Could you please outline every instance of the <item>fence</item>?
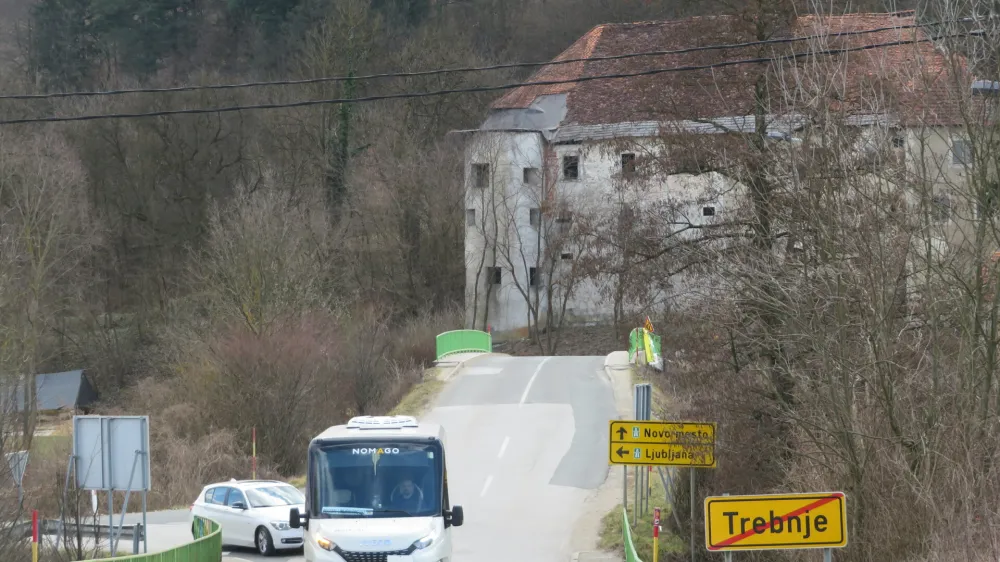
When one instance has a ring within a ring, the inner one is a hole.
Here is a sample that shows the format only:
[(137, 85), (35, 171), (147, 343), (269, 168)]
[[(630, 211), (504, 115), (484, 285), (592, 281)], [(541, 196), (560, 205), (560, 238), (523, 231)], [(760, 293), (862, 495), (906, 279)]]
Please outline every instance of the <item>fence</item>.
[(455, 330), (439, 334), (436, 338), (436, 353), (438, 361), (447, 355), (464, 352), (484, 352), (488, 353), (492, 351), (492, 338), (491, 334), (477, 330)]
[(625, 562), (642, 562), (635, 549), (631, 534), (627, 511), (623, 507), (622, 514), (623, 540), (625, 555)]
[(121, 556), (113, 558), (102, 559), (94, 562), (222, 562), (222, 548), (221, 529), (215, 521), (197, 516), (195, 516), (192, 526), (193, 541), (172, 549), (155, 553)]

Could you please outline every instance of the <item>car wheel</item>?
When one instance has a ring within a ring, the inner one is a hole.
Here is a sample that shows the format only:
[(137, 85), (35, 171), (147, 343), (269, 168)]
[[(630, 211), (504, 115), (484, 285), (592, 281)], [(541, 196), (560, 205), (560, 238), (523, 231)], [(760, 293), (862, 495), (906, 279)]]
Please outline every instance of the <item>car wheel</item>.
[(263, 527), (258, 527), (255, 536), (255, 544), (259, 553), (264, 556), (272, 556), (275, 552), (275, 547), (271, 536), (268, 530)]

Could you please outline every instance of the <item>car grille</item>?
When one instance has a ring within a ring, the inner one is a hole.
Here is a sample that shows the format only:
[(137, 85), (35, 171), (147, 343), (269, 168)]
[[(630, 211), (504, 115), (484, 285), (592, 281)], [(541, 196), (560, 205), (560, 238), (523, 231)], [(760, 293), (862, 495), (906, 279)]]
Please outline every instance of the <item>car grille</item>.
[(387, 562), (387, 557), (390, 555), (398, 556), (411, 554), (413, 549), (406, 549), (408, 550), (373, 552), (359, 552), (338, 550), (338, 554), (347, 562)]

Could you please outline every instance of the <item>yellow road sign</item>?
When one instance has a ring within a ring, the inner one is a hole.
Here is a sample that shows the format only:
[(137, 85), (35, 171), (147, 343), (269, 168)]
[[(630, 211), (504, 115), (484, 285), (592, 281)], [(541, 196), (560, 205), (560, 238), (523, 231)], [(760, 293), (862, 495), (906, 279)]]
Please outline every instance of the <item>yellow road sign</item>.
[(610, 420), (610, 442), (627, 444), (636, 443), (710, 445), (715, 446), (716, 424), (703, 422), (642, 421), (622, 420)]
[(847, 546), (846, 496), (842, 491), (826, 493), (742, 496), (714, 496), (705, 498), (706, 547), (710, 551), (765, 550), (779, 549), (836, 548)]
[(618, 420), (611, 420), (609, 427), (609, 463), (623, 465), (641, 465), (682, 466), (708, 468), (716, 468), (715, 450), (716, 423), (697, 422)]
[(609, 447), (609, 463), (618, 465), (667, 466), (685, 466), (703, 468), (716, 468), (716, 463), (713, 445), (655, 444), (633, 444), (610, 442)]

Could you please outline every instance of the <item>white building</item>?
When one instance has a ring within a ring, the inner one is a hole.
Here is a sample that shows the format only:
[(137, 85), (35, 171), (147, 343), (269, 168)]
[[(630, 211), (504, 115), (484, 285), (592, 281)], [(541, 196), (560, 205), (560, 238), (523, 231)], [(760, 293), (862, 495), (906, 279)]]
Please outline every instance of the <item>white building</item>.
[[(760, 65), (722, 65), (709, 69), (521, 87), (497, 100), (479, 129), (458, 132), (466, 136), (466, 322), (469, 327), (522, 333), (551, 321), (587, 322), (608, 319), (615, 310), (615, 284), (606, 276), (592, 276), (594, 264), (621, 258), (629, 244), (649, 244), (648, 237), (670, 237), (670, 232), (643, 233), (646, 238), (596, 246), (582, 241), (579, 230), (594, 233), (598, 221), (606, 228), (635, 206), (657, 206), (673, 218), (675, 236), (698, 236), (707, 231), (701, 227), (725, 221), (745, 201), (746, 187), (715, 171), (705, 171), (697, 150), (680, 153), (667, 171), (663, 138), (690, 139), (717, 137), (755, 130), (753, 84), (761, 74)], [(569, 80), (619, 73), (634, 73), (760, 57), (752, 47), (642, 57), (608, 58), (637, 52), (672, 50), (749, 41), (753, 37), (737, 18), (718, 16), (674, 21), (596, 26), (553, 61), (573, 61), (542, 67), (528, 82)], [(952, 106), (921, 103), (927, 97), (913, 98), (912, 79), (897, 108), (873, 111), (860, 106), (851, 118), (860, 126), (895, 130), (892, 147), (902, 149), (915, 142), (914, 136), (938, 136), (933, 153), (951, 159), (952, 143), (948, 127), (962, 123)], [(912, 11), (890, 14), (860, 14), (827, 18), (799, 17), (789, 29), (789, 37), (848, 32), (851, 46), (919, 37), (922, 31), (907, 28), (915, 22)], [(897, 83), (908, 83), (898, 74), (914, 67), (915, 56), (933, 62), (944, 55), (930, 43), (861, 51), (851, 59), (843, 74), (851, 79), (891, 71)], [(674, 276), (669, 286), (645, 288), (642, 301), (629, 303), (641, 307), (682, 305), (711, 287), (711, 280), (689, 270)], [(767, 128), (773, 142), (793, 142), (809, 133), (806, 118), (789, 110), (772, 96)], [(947, 85), (936, 84), (930, 92), (938, 102), (947, 97)], [(920, 133), (914, 131), (915, 118), (898, 107), (919, 108)]]

